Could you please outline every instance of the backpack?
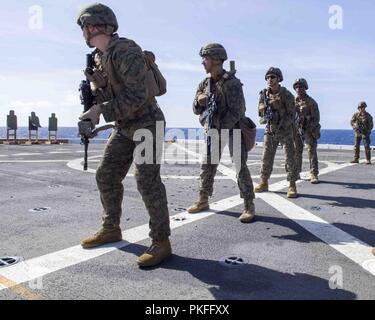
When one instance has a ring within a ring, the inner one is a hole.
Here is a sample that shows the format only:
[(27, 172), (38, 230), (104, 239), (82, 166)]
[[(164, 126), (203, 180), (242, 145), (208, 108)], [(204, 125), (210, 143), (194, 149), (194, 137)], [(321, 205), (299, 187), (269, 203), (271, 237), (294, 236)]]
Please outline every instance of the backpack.
[(160, 96), (164, 95), (167, 91), (167, 85), (166, 80), (162, 74), (158, 66), (155, 62), (155, 56), (152, 52), (148, 51), (143, 51), (144, 58), (147, 66), (146, 82), (146, 86), (149, 91), (149, 96), (152, 97)]

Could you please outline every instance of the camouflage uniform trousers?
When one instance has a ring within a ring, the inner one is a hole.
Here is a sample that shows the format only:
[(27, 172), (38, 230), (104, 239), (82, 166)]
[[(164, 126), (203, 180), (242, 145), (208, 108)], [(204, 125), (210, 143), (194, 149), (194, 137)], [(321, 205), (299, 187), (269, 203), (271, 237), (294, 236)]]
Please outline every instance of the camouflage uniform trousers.
[(304, 135), (304, 140), (303, 142), (299, 134), (297, 133), (295, 137), (296, 159), (297, 172), (301, 174), (302, 168), (303, 154), (304, 144), (306, 143), (308, 151), (309, 160), (310, 166), (310, 173), (315, 175), (319, 175), (318, 157), (317, 152), (317, 141), (309, 132), (305, 132)]
[[(126, 176), (133, 162), (133, 154), (135, 149), (141, 142), (133, 141), (121, 133), (121, 129), (116, 128), (113, 132), (107, 144), (102, 161), (97, 170), (96, 179), (103, 208), (103, 213), (102, 218), (103, 224), (103, 228), (111, 228), (119, 226), (122, 212), (122, 204), (124, 188), (122, 182)], [(161, 241), (169, 237), (170, 233), (170, 223), (167, 202), (166, 190), (164, 185), (161, 180), (160, 173), (160, 161), (156, 161), (158, 157), (156, 154), (156, 126), (155, 125), (145, 128), (151, 131), (153, 135), (153, 164), (135, 164), (135, 177), (137, 186), (150, 217), (149, 225), (150, 227), (150, 232), (149, 236), (156, 241)]]
[[(245, 145), (243, 137), (241, 137), (241, 148), (233, 147), (233, 130), (231, 130), (229, 137), (229, 146), (230, 155), (235, 164), (237, 175), (237, 182), (240, 192), (240, 197), (246, 201), (247, 200), (252, 201), (255, 197), (253, 184), (251, 176), (249, 169), (247, 165), (248, 156), (248, 152)], [(200, 195), (212, 196), (213, 192), (214, 178), (217, 172), (218, 164), (212, 163), (210, 155), (207, 158), (206, 164), (202, 164), (201, 168), (200, 181)], [(228, 143), (228, 142), (223, 140), (219, 137), (219, 159), (221, 159), (223, 149)]]
[(272, 136), (269, 134), (264, 134), (263, 161), (261, 169), (261, 176), (262, 180), (269, 180), (273, 170), (274, 160), (278, 145), (280, 142), (284, 147), (284, 151), (286, 162), (285, 168), (287, 172), (287, 180), (293, 182), (297, 180), (298, 173), (297, 168), (295, 161), (295, 150), (294, 139), (292, 131), (282, 135), (277, 133)]
[(371, 150), (370, 146), (371, 144), (371, 140), (369, 135), (364, 135), (357, 133), (355, 135), (355, 144), (354, 149), (355, 155), (355, 159), (359, 159), (360, 157), (360, 145), (363, 138), (364, 142), (366, 157), (367, 160), (371, 160)]

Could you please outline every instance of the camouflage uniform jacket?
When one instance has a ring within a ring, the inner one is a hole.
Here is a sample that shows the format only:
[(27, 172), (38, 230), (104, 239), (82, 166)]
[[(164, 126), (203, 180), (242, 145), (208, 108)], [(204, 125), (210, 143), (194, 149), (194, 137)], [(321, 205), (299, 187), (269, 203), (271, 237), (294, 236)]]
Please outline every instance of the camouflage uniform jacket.
[[(266, 108), (264, 97), (264, 92), (268, 98), (268, 102), (273, 112), (273, 119), (271, 123), (271, 127), (272, 131), (276, 134), (280, 133), (282, 134), (292, 132), (292, 128), (294, 124), (294, 121), (296, 113), (295, 99), (292, 93), (285, 88), (280, 86), (280, 90), (276, 94), (271, 93), (270, 89), (265, 89), (261, 91), (260, 96), (258, 108), (260, 117), (264, 119)], [(264, 120), (260, 120), (262, 124), (265, 124)]]
[(356, 112), (353, 116), (351, 121), (351, 125), (354, 130), (363, 135), (370, 135), (373, 128), (373, 119), (371, 115), (367, 112), (364, 112), (362, 115), (360, 112)]
[(115, 33), (110, 41), (106, 52), (97, 54), (95, 58), (97, 68), (102, 71), (108, 83), (107, 88), (103, 88), (103, 95), (111, 100), (105, 101), (99, 101), (103, 116), (107, 122), (116, 121), (116, 125), (122, 128), (130, 128), (134, 129), (143, 128), (155, 124), (155, 120), (164, 120), (164, 116), (158, 106), (154, 97), (149, 97), (145, 80), (146, 78), (147, 68), (142, 49), (133, 41), (125, 38), (121, 38)]
[[(213, 91), (218, 109), (217, 113), (214, 116), (214, 128), (219, 129), (228, 129), (239, 128), (238, 122), (245, 117), (246, 106), (242, 87), (243, 85), (239, 79), (232, 73), (224, 71), (222, 77), (212, 85)], [(198, 102), (198, 96), (202, 94), (208, 95), (208, 81), (212, 79), (208, 77), (199, 84), (193, 104), (193, 111), (196, 115), (200, 115), (204, 111), (205, 107), (200, 106)]]
[(318, 105), (315, 100), (306, 94), (304, 97), (296, 97), (296, 111), (298, 114), (300, 120), (300, 124), (302, 124), (302, 128), (307, 131), (310, 132), (315, 129), (320, 128), (320, 114)]

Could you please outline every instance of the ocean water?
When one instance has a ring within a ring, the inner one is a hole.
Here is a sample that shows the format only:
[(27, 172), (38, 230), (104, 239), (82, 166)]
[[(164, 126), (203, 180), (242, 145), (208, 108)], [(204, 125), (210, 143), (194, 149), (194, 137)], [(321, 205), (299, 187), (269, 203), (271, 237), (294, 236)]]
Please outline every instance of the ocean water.
[[(320, 144), (347, 145), (353, 145), (354, 139), (354, 130), (322, 130), (321, 135)], [(166, 139), (168, 140), (176, 137), (179, 139), (185, 138), (192, 139), (203, 139), (203, 130), (200, 128), (166, 128)], [(76, 127), (60, 127), (57, 135), (59, 139), (69, 139), (71, 143), (79, 143), (78, 133)], [(17, 138), (28, 138), (28, 127), (21, 127), (17, 132)], [(111, 133), (111, 129), (100, 133), (96, 140), (100, 141), (108, 139)], [(39, 131), (39, 138), (41, 139), (48, 138), (48, 132), (47, 128), (41, 128)], [(257, 142), (263, 142), (264, 129), (258, 128), (257, 133)], [(0, 138), (5, 139), (6, 137), (6, 127), (0, 127)], [(375, 141), (375, 133), (373, 132), (371, 141)]]

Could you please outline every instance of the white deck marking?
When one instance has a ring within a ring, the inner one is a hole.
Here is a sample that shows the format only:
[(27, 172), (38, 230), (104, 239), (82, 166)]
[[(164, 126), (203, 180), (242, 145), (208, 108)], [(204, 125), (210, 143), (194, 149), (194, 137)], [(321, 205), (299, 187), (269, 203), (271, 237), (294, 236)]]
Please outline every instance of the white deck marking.
[[(285, 216), (290, 219), (337, 251), (344, 255), (365, 270), (375, 276), (375, 259), (372, 253), (372, 248), (360, 240), (336, 227), (324, 220), (281, 196), (268, 192), (264, 193), (256, 194), (256, 197), (261, 199), (273, 207)], [(344, 168), (350, 167), (355, 165), (350, 163), (340, 164), (324, 161), (327, 167), (319, 171), (321, 176)], [(233, 170), (222, 165), (219, 165), (218, 170), (224, 174), (229, 176), (235, 181), (237, 181), (235, 173)], [(269, 189), (271, 191), (278, 191), (288, 187), (288, 182), (284, 180), (277, 183), (272, 184)], [(301, 174), (301, 178), (305, 178), (310, 174), (307, 172)], [(200, 155), (196, 154), (197, 158)], [(296, 183), (301, 183), (301, 180)], [(363, 159), (361, 162), (364, 163)], [(188, 153), (193, 154), (193, 152)]]
[[(263, 200), (285, 216), (290, 219), (315, 236), (323, 241), (331, 247), (345, 256), (373, 275), (375, 276), (375, 259), (371, 252), (371, 247), (353, 236), (332, 225), (326, 221), (306, 210), (298, 206), (292, 202), (274, 193), (263, 193), (256, 196)], [(369, 263), (372, 260), (374, 264)]]
[[(30, 259), (22, 263), (5, 268), (0, 269), (0, 275), (12, 281), (16, 284), (23, 283), (89, 260), (127, 246), (132, 243), (139, 242), (148, 239), (149, 225), (146, 224), (124, 231), (123, 234), (124, 241), (111, 245), (103, 246), (99, 248), (88, 250), (84, 250), (80, 246), (76, 246), (35, 258)], [(366, 270), (375, 276), (375, 260), (371, 254), (371, 248), (354, 237), (331, 225), (322, 219), (299, 207), (293, 203), (275, 194), (265, 193), (260, 195), (272, 206), (292, 220), (325, 242), (339, 252), (343, 254)], [(228, 210), (243, 203), (239, 195), (236, 195), (211, 204), (211, 210), (190, 216), (186, 211), (178, 214), (171, 217), (171, 229), (175, 229), (184, 225), (204, 219), (217, 213), (218, 212)], [(322, 170), (321, 175), (326, 174), (348, 167), (352, 166), (352, 164), (347, 164), (343, 165), (332, 165)], [(284, 189), (287, 185), (287, 181), (281, 181), (270, 186), (271, 191), (278, 191)], [(223, 166), (219, 166), (226, 174), (235, 179), (235, 172), (232, 170)], [(179, 221), (175, 220), (176, 217), (183, 217), (187, 220)], [(0, 291), (7, 288), (0, 285)], [(81, 161), (81, 159), (77, 159), (76, 162)]]
[(18, 153), (16, 154), (12, 154), (10, 155), (15, 157), (19, 156), (30, 156), (37, 155), (41, 155), (44, 153)]
[[(82, 167), (83, 158), (79, 158), (67, 162), (67, 166), (72, 169), (77, 170), (81, 172), (86, 172), (84, 171), (83, 170), (83, 165)], [(163, 179), (167, 179), (188, 180), (198, 180), (200, 176), (194, 176), (172, 175), (161, 175), (162, 180)], [(101, 161), (96, 158), (102, 157), (100, 156), (92, 156), (88, 158), (89, 163), (98, 163)], [(232, 177), (225, 175), (223, 176), (217, 176), (216, 175), (215, 180), (228, 180), (232, 179)], [(282, 173), (284, 174), (274, 174), (273, 173), (272, 178), (285, 178), (286, 174)], [(95, 174), (97, 170), (90, 168), (88, 168), (87, 173), (90, 173)], [(260, 175), (255, 175), (251, 177), (255, 179), (259, 179)], [(126, 176), (129, 177), (134, 177), (134, 174), (130, 173)], [(195, 163), (199, 163), (198, 159)], [(225, 166), (221, 169), (224, 170)], [(227, 169), (230, 170), (232, 169)]]
[(69, 160), (0, 160), (0, 163), (46, 163), (63, 162), (65, 163)]
[[(148, 223), (140, 226), (124, 231), (123, 236), (124, 241), (115, 244), (103, 246), (99, 248), (88, 250), (81, 249), (81, 246), (76, 246), (35, 258), (30, 259), (23, 263), (0, 269), (0, 275), (5, 277), (18, 284), (30, 281), (35, 279), (71, 266), (90, 260), (118, 249), (126, 247), (132, 243), (136, 243), (148, 239), (149, 227)], [(175, 229), (183, 226), (209, 217), (219, 212), (228, 210), (237, 206), (243, 203), (243, 199), (236, 195), (211, 204), (211, 210), (197, 214), (191, 215), (186, 212), (187, 211), (171, 216), (171, 229)], [(277, 183), (270, 186), (275, 191), (285, 188), (286, 183)], [(186, 220), (176, 222), (175, 218), (185, 218)], [(0, 285), (0, 290), (7, 289)], [(228, 175), (231, 169), (227, 168)]]
[[(118, 249), (125, 247), (132, 243), (136, 243), (148, 239), (149, 227), (149, 223), (124, 231), (123, 236), (124, 241), (115, 244), (102, 246), (103, 247), (87, 250), (82, 249), (81, 246), (76, 246), (35, 258), (30, 259), (22, 263), (0, 269), (0, 275), (12, 281), (16, 284), (24, 283), (57, 271), (95, 258)], [(234, 196), (217, 202), (211, 205), (211, 210), (190, 216), (186, 211), (175, 215), (171, 217), (171, 229), (175, 229), (190, 223), (201, 220), (213, 215), (217, 212), (224, 211), (239, 205), (244, 201), (238, 196)], [(187, 218), (182, 221), (177, 221), (173, 218), (182, 218)], [(0, 290), (7, 289), (0, 284)]]

